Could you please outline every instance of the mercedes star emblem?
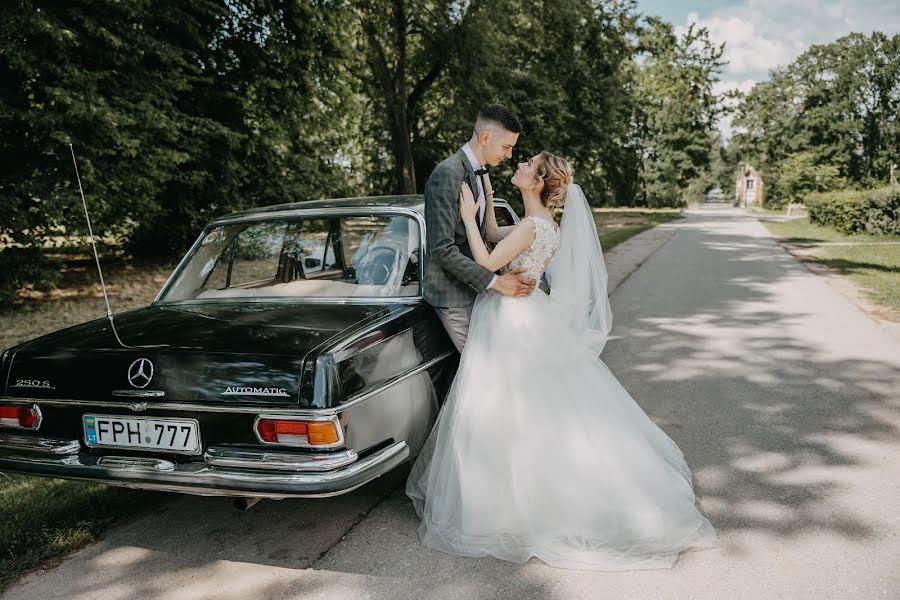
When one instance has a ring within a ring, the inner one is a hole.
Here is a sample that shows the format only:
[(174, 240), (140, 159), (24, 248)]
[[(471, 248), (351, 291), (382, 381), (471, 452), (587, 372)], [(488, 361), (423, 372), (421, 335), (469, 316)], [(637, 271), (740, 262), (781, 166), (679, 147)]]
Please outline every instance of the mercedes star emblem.
[(130, 365), (128, 372), (128, 380), (131, 385), (136, 388), (145, 388), (150, 382), (154, 373), (153, 363), (148, 358), (139, 358)]

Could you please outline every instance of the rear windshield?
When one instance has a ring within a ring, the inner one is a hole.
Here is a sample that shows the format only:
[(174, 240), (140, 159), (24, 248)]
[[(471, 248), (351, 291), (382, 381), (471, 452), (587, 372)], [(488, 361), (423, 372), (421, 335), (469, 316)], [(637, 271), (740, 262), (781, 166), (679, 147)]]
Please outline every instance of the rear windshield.
[(208, 230), (160, 301), (231, 298), (326, 298), (399, 297), (419, 295), (419, 274), (420, 241), (418, 221), (406, 215), (366, 215), (310, 218), (290, 218), (221, 225)]

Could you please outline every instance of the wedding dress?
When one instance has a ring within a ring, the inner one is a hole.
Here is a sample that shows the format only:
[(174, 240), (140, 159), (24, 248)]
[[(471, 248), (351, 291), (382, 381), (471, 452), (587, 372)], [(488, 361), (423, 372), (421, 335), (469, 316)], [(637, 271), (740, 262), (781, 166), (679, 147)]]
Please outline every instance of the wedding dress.
[[(579, 187), (570, 186), (562, 226), (563, 236), (569, 219), (569, 245), (550, 220), (528, 216), (535, 225), (535, 241), (512, 261), (508, 268), (526, 268), (524, 276), (538, 279), (557, 247), (566, 268), (554, 273), (551, 296), (537, 289), (531, 296), (514, 298), (489, 291), (477, 297), (458, 371), (436, 423), (412, 469), (406, 489), (421, 520), (418, 533), (423, 545), (453, 554), (474, 557), (491, 556), (521, 564), (535, 556), (551, 566), (587, 570), (620, 570), (670, 568), (683, 549), (717, 547), (719, 542), (711, 523), (696, 509), (690, 471), (679, 448), (642, 410), (598, 357), (612, 322), (606, 292), (606, 277), (592, 216)], [(591, 230), (596, 250), (584, 251)], [(589, 226), (574, 219), (590, 219)]]

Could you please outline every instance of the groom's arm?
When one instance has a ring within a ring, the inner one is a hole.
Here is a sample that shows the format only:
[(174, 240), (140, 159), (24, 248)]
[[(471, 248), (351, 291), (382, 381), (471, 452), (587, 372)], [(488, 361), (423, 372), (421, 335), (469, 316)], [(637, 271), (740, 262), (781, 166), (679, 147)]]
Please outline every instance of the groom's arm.
[(446, 169), (433, 173), (426, 184), (425, 195), (425, 211), (427, 244), (430, 255), (429, 259), (472, 288), (479, 293), (487, 289), (495, 275), (463, 254), (455, 242), (455, 229), (460, 220), (459, 205), (460, 182)]

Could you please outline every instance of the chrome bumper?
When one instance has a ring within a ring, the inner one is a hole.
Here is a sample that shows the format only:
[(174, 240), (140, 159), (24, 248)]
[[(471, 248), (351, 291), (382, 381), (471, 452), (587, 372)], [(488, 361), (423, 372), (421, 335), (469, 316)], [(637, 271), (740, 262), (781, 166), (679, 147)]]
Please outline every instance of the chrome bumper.
[(108, 456), (99, 457), (82, 451), (79, 441), (6, 434), (0, 434), (0, 470), (35, 475), (90, 481), (131, 488), (170, 491), (199, 495), (222, 496), (244, 496), (272, 498), (333, 496), (351, 491), (386, 473), (407, 460), (411, 452), (405, 442), (398, 442), (362, 458), (350, 450), (319, 455), (212, 447), (205, 452), (203, 462), (179, 463), (150, 457)]

